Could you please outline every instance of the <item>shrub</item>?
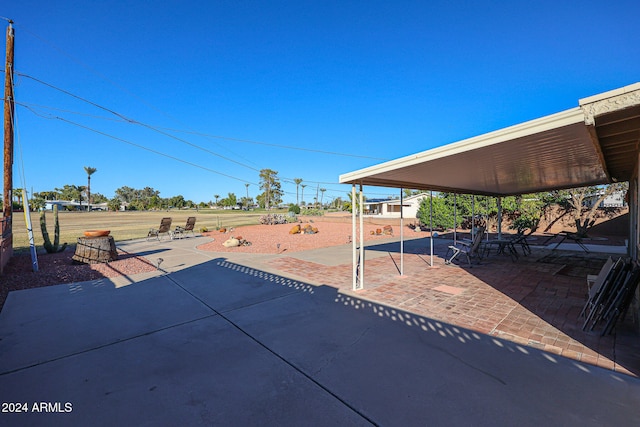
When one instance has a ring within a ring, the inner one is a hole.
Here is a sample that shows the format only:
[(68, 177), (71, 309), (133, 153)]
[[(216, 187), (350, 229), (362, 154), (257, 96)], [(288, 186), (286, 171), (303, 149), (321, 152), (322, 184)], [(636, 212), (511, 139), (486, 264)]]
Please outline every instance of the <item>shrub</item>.
[(299, 212), (301, 211), (299, 206), (292, 204), (291, 206), (290, 204), (288, 211), (291, 212), (295, 213), (296, 215), (301, 213)]
[[(454, 224), (454, 215), (453, 208), (447, 205), (446, 201), (443, 198), (435, 197), (433, 199), (433, 211), (431, 216), (431, 204), (429, 198), (424, 198), (421, 202), (417, 215), (417, 219), (423, 224), (429, 226), (432, 218), (434, 229), (444, 230), (449, 228), (453, 228)], [(458, 214), (457, 220), (460, 224), (461, 217)]]
[(319, 209), (310, 208), (308, 209), (304, 209), (301, 213), (302, 215), (309, 216), (323, 216), (325, 212)]

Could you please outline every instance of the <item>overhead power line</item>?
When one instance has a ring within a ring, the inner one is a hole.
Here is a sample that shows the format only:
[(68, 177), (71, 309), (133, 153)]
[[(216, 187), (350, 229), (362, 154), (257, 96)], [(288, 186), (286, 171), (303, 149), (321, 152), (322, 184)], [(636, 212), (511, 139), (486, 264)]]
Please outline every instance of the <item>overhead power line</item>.
[(104, 136), (144, 150), (185, 164), (235, 180), (246, 183), (257, 185), (253, 182), (220, 172), (192, 162), (144, 146), (115, 136), (72, 121), (61, 117), (45, 117), (30, 109), (35, 114), (43, 118), (59, 120)]
[(323, 154), (347, 157), (368, 159), (385, 161), (389, 159), (353, 154), (335, 152), (308, 148), (291, 146), (257, 141), (209, 134), (193, 131), (188, 131), (169, 128), (161, 128), (163, 129), (178, 132), (187, 133), (209, 138), (221, 139), (244, 143), (274, 147), (284, 149), (302, 151)]

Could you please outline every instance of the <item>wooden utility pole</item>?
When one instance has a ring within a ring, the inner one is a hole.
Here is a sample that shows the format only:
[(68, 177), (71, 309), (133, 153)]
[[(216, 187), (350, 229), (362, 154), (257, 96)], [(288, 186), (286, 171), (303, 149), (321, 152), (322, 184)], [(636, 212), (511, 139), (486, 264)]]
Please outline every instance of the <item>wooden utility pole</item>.
[(13, 161), (14, 109), (13, 78), (14, 70), (14, 30), (12, 26), (13, 21), (9, 20), (9, 25), (7, 29), (6, 46), (5, 82), (4, 99), (4, 178), (3, 201), (2, 236), (1, 238), (0, 271), (1, 272), (5, 264), (12, 255), (12, 201), (13, 181), (12, 183)]

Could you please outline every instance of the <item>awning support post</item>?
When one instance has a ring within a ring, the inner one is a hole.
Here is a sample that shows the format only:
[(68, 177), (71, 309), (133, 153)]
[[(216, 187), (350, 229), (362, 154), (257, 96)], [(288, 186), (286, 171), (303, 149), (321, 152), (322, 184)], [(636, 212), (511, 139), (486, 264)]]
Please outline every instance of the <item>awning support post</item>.
[(352, 216), (352, 233), (351, 237), (352, 245), (352, 290), (358, 290), (358, 273), (357, 250), (356, 220), (356, 213), (357, 215), (356, 206), (356, 189), (355, 184), (352, 184), (351, 200)]
[(471, 240), (473, 241), (475, 238), (475, 195), (472, 195), (472, 209), (471, 228)]
[(498, 239), (502, 239), (502, 213), (501, 196), (497, 198), (498, 223), (497, 228), (498, 226)]
[(434, 191), (430, 190), (430, 267), (433, 267), (433, 215), (433, 192)]
[(454, 245), (457, 244), (457, 204), (456, 193), (454, 193), (454, 224), (453, 237), (453, 241)]
[(358, 289), (364, 289), (364, 275), (365, 277), (364, 268), (364, 259), (365, 255), (364, 250), (364, 231), (363, 220), (364, 204), (363, 187), (360, 183), (359, 207), (360, 225), (359, 235), (360, 247), (359, 262), (360, 278), (359, 285)]
[(404, 274), (404, 247), (403, 232), (404, 228), (403, 219), (403, 190), (404, 189), (400, 188), (400, 275), (403, 276)]

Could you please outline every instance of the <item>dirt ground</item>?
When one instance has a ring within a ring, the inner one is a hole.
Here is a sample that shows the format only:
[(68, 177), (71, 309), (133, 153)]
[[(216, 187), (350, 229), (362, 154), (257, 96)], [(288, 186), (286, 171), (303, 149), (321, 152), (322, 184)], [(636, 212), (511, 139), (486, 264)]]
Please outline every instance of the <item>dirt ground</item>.
[[(214, 232), (204, 234), (215, 239), (215, 241), (198, 246), (200, 250), (223, 252), (263, 253), (274, 253), (292, 252), (346, 244), (352, 242), (352, 227), (350, 223), (345, 223), (318, 221), (300, 223), (301, 226), (309, 225), (318, 229), (317, 234), (306, 234), (302, 233), (294, 234), (288, 233), (298, 224), (262, 225), (242, 226), (226, 233)], [(385, 230), (382, 225), (369, 224), (364, 227), (364, 241), (381, 240), (388, 239), (394, 235), (399, 236), (399, 227), (392, 227), (393, 234), (384, 234)], [(235, 247), (226, 247), (222, 244), (231, 237), (240, 238), (247, 241), (251, 245)], [(405, 233), (409, 233), (416, 238), (416, 233), (405, 226)], [(425, 236), (429, 233), (417, 233)]]

